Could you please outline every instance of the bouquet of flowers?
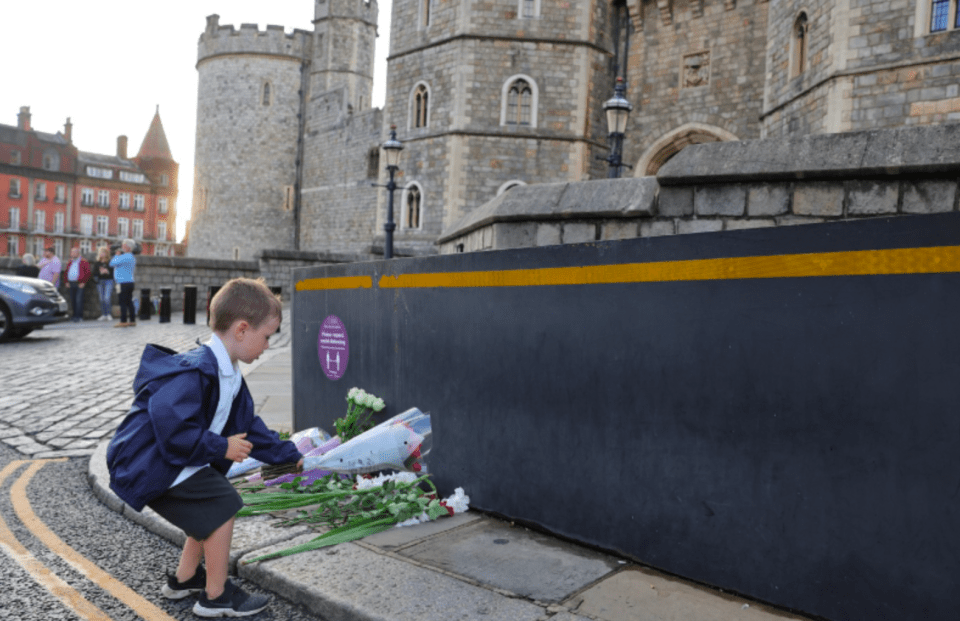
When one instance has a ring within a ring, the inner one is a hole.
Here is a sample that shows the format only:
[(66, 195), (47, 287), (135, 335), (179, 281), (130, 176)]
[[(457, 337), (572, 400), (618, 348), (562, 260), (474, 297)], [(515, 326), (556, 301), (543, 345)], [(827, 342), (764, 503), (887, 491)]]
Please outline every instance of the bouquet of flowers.
[(426, 472), (423, 460), (430, 451), (432, 431), (429, 415), (416, 408), (412, 408), (391, 418), (330, 450), (319, 456), (307, 456), (304, 461), (304, 471), (322, 469), (332, 472), (353, 474), (389, 470), (404, 470), (418, 472)]
[[(328, 433), (316, 427), (312, 427), (292, 434), (289, 439), (296, 445), (301, 454), (305, 454), (313, 450), (317, 447), (322, 446), (331, 439)], [(266, 465), (255, 458), (249, 457), (241, 462), (232, 464), (227, 474), (227, 478), (235, 478), (253, 470), (258, 467)], [(261, 477), (256, 476), (248, 478), (248, 480), (254, 480)]]
[(355, 387), (348, 392), (347, 398), (348, 406), (346, 416), (335, 421), (337, 435), (342, 443), (346, 442), (373, 427), (369, 421), (371, 412), (381, 412), (385, 406), (384, 400)]

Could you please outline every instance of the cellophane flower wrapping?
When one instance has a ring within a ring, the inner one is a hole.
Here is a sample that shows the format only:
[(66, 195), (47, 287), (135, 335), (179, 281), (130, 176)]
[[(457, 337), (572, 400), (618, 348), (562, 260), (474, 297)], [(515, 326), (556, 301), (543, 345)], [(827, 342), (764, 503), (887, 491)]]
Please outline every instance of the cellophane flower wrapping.
[(408, 471), (425, 473), (426, 467), (423, 460), (430, 451), (432, 432), (430, 417), (415, 407), (393, 417), (322, 455), (305, 457), (304, 470), (321, 469), (336, 473), (355, 474), (388, 470)]
[[(316, 449), (318, 447), (323, 446), (331, 440), (330, 435), (325, 431), (316, 427), (312, 427), (292, 434), (289, 440), (293, 442), (301, 454), (305, 454)], [(241, 462), (233, 464), (227, 474), (227, 478), (232, 478), (240, 476), (256, 468), (263, 466), (263, 462), (249, 457)], [(248, 477), (248, 481), (256, 481), (262, 477), (258, 474)]]

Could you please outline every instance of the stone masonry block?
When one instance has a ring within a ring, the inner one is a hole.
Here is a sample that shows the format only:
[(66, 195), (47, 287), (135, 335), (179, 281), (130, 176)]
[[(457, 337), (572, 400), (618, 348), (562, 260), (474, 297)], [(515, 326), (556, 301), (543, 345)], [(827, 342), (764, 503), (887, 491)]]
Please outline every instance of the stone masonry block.
[(790, 197), (789, 188), (784, 184), (762, 184), (749, 186), (747, 193), (747, 216), (773, 216), (785, 214), (789, 211), (789, 203)]
[(806, 184), (799, 184), (795, 187), (793, 199), (793, 214), (803, 216), (842, 216), (844, 192), (842, 185), (838, 183), (824, 182), (814, 182)]
[(658, 215), (669, 217), (680, 217), (693, 215), (694, 211), (694, 193), (692, 187), (661, 187), (658, 199)]
[(602, 226), (601, 239), (606, 240), (616, 240), (636, 238), (639, 234), (638, 222), (635, 220), (617, 220), (605, 222)]
[(537, 225), (536, 240), (536, 246), (560, 245), (561, 241), (561, 227), (559, 224), (541, 223)]
[(532, 222), (514, 223), (495, 223), (493, 226), (494, 248), (499, 249), (529, 247), (533, 246), (536, 238), (537, 230), (537, 224)]
[(952, 211), (955, 203), (957, 184), (951, 181), (904, 181), (903, 186), (903, 213), (932, 213)]
[(715, 232), (723, 230), (724, 220), (716, 219), (718, 220), (680, 220), (677, 224), (677, 234), (683, 234), (696, 233)]
[(676, 228), (673, 220), (655, 220), (657, 221), (643, 222), (640, 226), (640, 237), (649, 237), (673, 235), (676, 234)]
[(848, 215), (865, 215), (888, 214), (896, 213), (897, 207), (899, 184), (895, 182), (854, 181), (848, 183)]
[(563, 226), (563, 243), (567, 244), (574, 243), (582, 243), (591, 242), (596, 240), (596, 225), (592, 223), (565, 223)]
[(741, 216), (745, 214), (746, 196), (746, 190), (745, 186), (738, 184), (722, 185), (708, 185), (697, 187), (694, 194), (695, 214), (702, 216)]
[(772, 227), (776, 226), (775, 220), (767, 218), (761, 219), (741, 219), (725, 220), (725, 230), (738, 230)]

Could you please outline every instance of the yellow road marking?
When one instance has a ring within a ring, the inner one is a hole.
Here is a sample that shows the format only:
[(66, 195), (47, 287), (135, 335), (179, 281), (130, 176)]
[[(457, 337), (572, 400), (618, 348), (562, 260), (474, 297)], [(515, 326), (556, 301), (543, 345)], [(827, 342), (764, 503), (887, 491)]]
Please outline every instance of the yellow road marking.
[(27, 498), (27, 486), (32, 478), (46, 462), (38, 461), (31, 464), (11, 488), (11, 498), (16, 514), (26, 527), (45, 545), (81, 574), (130, 608), (147, 621), (176, 621), (172, 617), (87, 559), (64, 542), (55, 534), (36, 516)]
[(960, 272), (960, 246), (834, 252), (673, 261), (551, 268), (464, 272), (419, 273), (381, 276), (378, 284), (379, 288), (446, 288), (535, 286), (749, 279), (910, 274)]
[[(45, 588), (71, 610), (83, 619), (90, 621), (110, 621), (110, 617), (91, 603), (39, 561), (24, 547), (16, 539), (4, 520), (0, 516), (0, 547), (9, 556), (28, 572), (32, 579)], [(0, 484), (22, 465), (29, 462), (20, 460), (9, 463), (0, 473)]]

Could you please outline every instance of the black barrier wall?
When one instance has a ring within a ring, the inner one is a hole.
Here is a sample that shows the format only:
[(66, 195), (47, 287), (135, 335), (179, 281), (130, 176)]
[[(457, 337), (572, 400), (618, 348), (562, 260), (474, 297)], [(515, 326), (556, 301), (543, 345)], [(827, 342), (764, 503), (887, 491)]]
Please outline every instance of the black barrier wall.
[[(293, 310), (295, 425), (332, 427), (353, 385), (386, 399), (388, 416), (414, 406), (433, 414), (434, 448), (427, 460), (442, 493), (463, 485), (475, 507), (541, 525), (553, 532), (620, 552), (663, 570), (803, 612), (836, 620), (953, 619), (960, 606), (956, 580), (960, 573), (960, 380), (960, 213), (410, 259), (297, 270)], [(339, 380), (318, 347), (319, 327), (332, 314), (342, 322), (346, 335)]]

